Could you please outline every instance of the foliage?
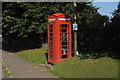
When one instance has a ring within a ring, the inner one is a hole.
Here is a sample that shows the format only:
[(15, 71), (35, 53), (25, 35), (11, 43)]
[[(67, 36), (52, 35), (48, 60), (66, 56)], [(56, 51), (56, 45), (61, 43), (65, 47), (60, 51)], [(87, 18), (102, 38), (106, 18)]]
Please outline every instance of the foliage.
[[(14, 3), (3, 3), (3, 36), (18, 37), (24, 37), (41, 38), (46, 37), (47, 40), (47, 17), (55, 13), (62, 13), (70, 15), (72, 17), (74, 16), (73, 11), (74, 13), (73, 4), (74, 3), (67, 2), (63, 2), (59, 3), (55, 2), (52, 3), (34, 2), (31, 3), (27, 2), (18, 2)], [(83, 2), (81, 3), (77, 3), (77, 22), (79, 26), (78, 35), (78, 45), (81, 45), (77, 47), (80, 47), (79, 50), (83, 50), (94, 48), (94, 46), (98, 45), (98, 48), (101, 43), (101, 32), (104, 27), (103, 26), (103, 25), (105, 22), (108, 23), (108, 17), (106, 16), (102, 16), (97, 12), (98, 8), (94, 7), (91, 2)], [(97, 34), (94, 34), (95, 33)], [(95, 44), (97, 45), (94, 45)]]
[[(52, 14), (58, 12), (59, 14), (59, 12), (68, 14), (72, 13), (72, 7), (70, 2), (70, 4), (66, 3), (41, 3), (43, 2), (39, 3), (36, 2), (32, 3), (22, 2), (18, 2), (16, 3), (3, 3), (3, 35), (8, 35), (14, 37), (24, 37), (37, 36), (37, 37), (44, 34), (45, 32), (46, 34), (47, 26), (47, 17)], [(63, 5), (66, 5), (64, 8)], [(50, 6), (52, 7), (49, 7)]]
[[(104, 45), (103, 41), (104, 41), (102, 37), (104, 35), (103, 32), (106, 26), (104, 26), (104, 24), (108, 24), (108, 19), (110, 19), (106, 16), (102, 16), (99, 14), (93, 14), (95, 15), (91, 14), (92, 15), (93, 15), (90, 20), (87, 21), (89, 21), (88, 23), (85, 19), (82, 23), (78, 25), (80, 26), (78, 32), (78, 38), (79, 42), (77, 43), (80, 45), (77, 45), (81, 48), (79, 48), (80, 52), (82, 49), (82, 51), (91, 50), (103, 50), (103, 47), (102, 46)], [(87, 22), (85, 23), (84, 21), (85, 21)]]
[(44, 7), (46, 6), (42, 4), (44, 3), (32, 3), (19, 2), (15, 3), (3, 3), (3, 35), (8, 35), (14, 37), (27, 37), (34, 36), (34, 37), (38, 35), (39, 33), (43, 34), (45, 32), (46, 28), (47, 16), (43, 13), (46, 11), (44, 11), (47, 7), (48, 6)]
[(111, 20), (112, 22), (117, 21), (119, 21), (120, 19), (120, 1), (117, 8), (118, 9), (114, 11), (113, 14), (113, 18)]
[(120, 49), (120, 1), (118, 7), (113, 13), (113, 18), (112, 16), (111, 21), (108, 27), (106, 28), (105, 32), (106, 36), (105, 34), (106, 40), (106, 41), (108, 49), (110, 49), (114, 54), (119, 55), (120, 51), (119, 47)]
[[(73, 17), (73, 3), (44, 3), (40, 2), (42, 3), (33, 2), (35, 3), (20, 2), (16, 2), (18, 3), (3, 3), (3, 35), (7, 35), (22, 37), (27, 37), (32, 35), (36, 36), (34, 35), (40, 34), (38, 35), (45, 33), (47, 29), (47, 17), (52, 14), (55, 13), (62, 13), (67, 14)], [(91, 18), (92, 13), (96, 11), (96, 8), (92, 7), (92, 5), (85, 5), (88, 3), (78, 3), (78, 10), (76, 11), (80, 12), (78, 14), (78, 18), (80, 19), (81, 15), (85, 20), (86, 21), (87, 19), (87, 22), (90, 16)], [(81, 21), (78, 21), (78, 22), (79, 23)]]

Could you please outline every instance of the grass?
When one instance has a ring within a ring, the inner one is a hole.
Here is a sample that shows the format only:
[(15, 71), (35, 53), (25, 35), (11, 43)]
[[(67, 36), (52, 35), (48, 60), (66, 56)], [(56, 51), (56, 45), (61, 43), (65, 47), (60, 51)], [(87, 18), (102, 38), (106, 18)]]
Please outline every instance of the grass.
[(46, 48), (42, 48), (40, 49), (34, 49), (21, 51), (16, 53), (17, 55), (22, 57), (28, 60), (29, 61), (30, 61), (36, 64), (47, 64), (47, 60), (46, 56), (47, 50)]
[(14, 74), (11, 73), (7, 73), (6, 72), (5, 77), (9, 77)]
[(2, 69), (6, 69), (7, 67), (8, 66), (2, 65)]
[(78, 58), (73, 58), (66, 61), (60, 63), (54, 66), (54, 69), (50, 71), (54, 74), (57, 75), (62, 78), (118, 78), (118, 61), (110, 58), (108, 57), (104, 57), (97, 59), (85, 59), (81, 60), (78, 56)]
[[(51, 70), (48, 71), (52, 72), (55, 76), (56, 75), (61, 78), (117, 78), (118, 76), (118, 59), (113, 59), (109, 57), (103, 57), (96, 59), (91, 59), (93, 58), (87, 59), (82, 59), (79, 57), (74, 57), (70, 59), (55, 65), (52, 65), (55, 67)], [(26, 50), (19, 52), (16, 54), (36, 64), (47, 64), (47, 60), (45, 52), (46, 54), (47, 52), (45, 48), (43, 48), (39, 49)]]
[(7, 72), (10, 70), (8, 70), (6, 65), (3, 64), (2, 67), (3, 71), (2, 69), (3, 75), (5, 77), (9, 77), (13, 75), (14, 74)]

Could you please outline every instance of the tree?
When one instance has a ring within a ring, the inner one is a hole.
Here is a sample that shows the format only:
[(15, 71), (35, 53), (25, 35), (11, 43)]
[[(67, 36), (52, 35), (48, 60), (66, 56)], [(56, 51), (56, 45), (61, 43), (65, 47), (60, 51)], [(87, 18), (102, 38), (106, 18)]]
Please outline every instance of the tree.
[(43, 3), (26, 3), (22, 2), (24, 3), (3, 3), (3, 35), (6, 35), (14, 37), (30, 37), (34, 36), (34, 37), (38, 35), (41, 36), (44, 32), (46, 29), (46, 27), (44, 27), (44, 23), (45, 24), (47, 20), (46, 17), (48, 17), (44, 15), (43, 10), (45, 13), (44, 9), (48, 7), (47, 6), (45, 7), (44, 7), (45, 5), (41, 4)]
[[(38, 45), (40, 48), (41, 44), (42, 43), (47, 42), (47, 18), (48, 16), (53, 14), (57, 12), (62, 13), (71, 13), (72, 15), (72, 9), (71, 3), (45, 3), (41, 2), (41, 3), (36, 2), (32, 3), (26, 2), (17, 2), (15, 3), (3, 3), (2, 7), (3, 9), (3, 19), (2, 17), (3, 24), (2, 31), (4, 40), (3, 44), (4, 43), (5, 47), (3, 46), (5, 49), (8, 45), (11, 51), (11, 46), (12, 48), (14, 44), (16, 46), (12, 49), (14, 49), (18, 47), (17, 44), (21, 47), (22, 45), (22, 50), (24, 46), (29, 46), (33, 47), (35, 46)], [(16, 44), (14, 40), (18, 40)], [(34, 43), (32, 43), (27, 43), (31, 41)], [(4, 42), (6, 41), (8, 41), (9, 42)], [(8, 38), (7, 39), (7, 40), (4, 39)], [(19, 40), (19, 45), (18, 43)], [(65, 4), (65, 8), (64, 6)], [(35, 44), (36, 42), (37, 44)], [(34, 44), (34, 46), (32, 45)], [(29, 44), (31, 45), (28, 45)]]
[[(40, 2), (42, 3), (33, 2), (35, 3), (17, 2), (15, 3), (3, 3), (3, 35), (8, 35), (14, 37), (12, 36), (17, 37), (15, 36), (20, 37), (27, 37), (32, 35), (36, 36), (34, 35), (39, 35), (44, 34), (45, 31), (46, 33), (47, 27), (47, 17), (52, 14), (55, 13), (64, 13), (69, 15), (73, 17), (73, 7), (72, 3), (44, 3)], [(91, 14), (88, 13), (90, 10), (89, 10), (91, 6), (92, 5), (85, 5), (88, 3), (78, 3), (79, 9), (78, 7), (78, 12), (82, 14), (87, 13), (87, 14), (86, 18), (87, 16), (88, 18)], [(78, 16), (79, 20), (81, 16), (85, 16), (86, 14), (84, 15), (82, 15), (78, 14)], [(93, 9), (95, 9), (94, 6)], [(88, 10), (88, 12), (87, 12), (87, 8)], [(90, 9), (92, 10), (92, 8)], [(92, 11), (90, 12), (92, 13)]]
[[(27, 38), (31, 38), (33, 39), (38, 38), (40, 39), (47, 40), (47, 17), (55, 13), (62, 13), (70, 15), (72, 18), (73, 16), (73, 3), (67, 2), (63, 2), (59, 3), (55, 2), (48, 3), (38, 2), (31, 2), (33, 3), (25, 2), (15, 2), (13, 3), (3, 3), (3, 36), (9, 36), (13, 38), (23, 38), (21, 37)], [(79, 50), (84, 50), (85, 48), (89, 48), (90, 50), (90, 45), (94, 46), (94, 43), (90, 41), (94, 41), (96, 40), (95, 37), (101, 36), (100, 31), (101, 30), (103, 29), (103, 23), (108, 21), (108, 17), (104, 16), (102, 16), (97, 12), (98, 8), (94, 7), (91, 2), (83, 2), (81, 3), (77, 3), (77, 21), (79, 29), (78, 32), (78, 44), (80, 48)], [(45, 39), (42, 38), (46, 37), (45, 38)], [(96, 18), (97, 17), (99, 18)], [(95, 33), (97, 34), (94, 34)]]
[(80, 10), (79, 12), (79, 16), (78, 21), (80, 22), (76, 22), (79, 24), (78, 37), (79, 44), (78, 46), (81, 53), (81, 51), (94, 50), (102, 50), (103, 45), (104, 44), (100, 42), (102, 42), (103, 31), (105, 27), (104, 28), (104, 23), (108, 24), (109, 22), (108, 20), (110, 19), (106, 16), (103, 16), (97, 12), (98, 8), (96, 8), (90, 4), (87, 6), (85, 5), (86, 3), (83, 4), (79, 5), (78, 8)]
[(113, 13), (113, 18), (111, 20), (112, 22), (120, 20), (120, 1), (118, 4), (117, 11), (116, 9)]
[(109, 49), (113, 52), (115, 53), (113, 54), (118, 53), (120, 52), (119, 48), (120, 46), (120, 1), (117, 8), (113, 13), (113, 17), (111, 19), (111, 23), (110, 24), (106, 29), (106, 39), (108, 46)]

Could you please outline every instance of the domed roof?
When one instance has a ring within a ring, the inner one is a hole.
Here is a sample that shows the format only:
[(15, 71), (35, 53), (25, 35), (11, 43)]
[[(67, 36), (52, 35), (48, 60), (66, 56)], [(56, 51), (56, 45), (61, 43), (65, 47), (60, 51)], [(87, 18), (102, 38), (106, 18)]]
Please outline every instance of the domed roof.
[(71, 17), (67, 15), (62, 13), (56, 13), (51, 15), (47, 18), (54, 17), (60, 17), (58, 16), (63, 17)]
[(60, 13), (56, 13), (52, 15), (58, 16), (62, 16), (66, 14)]

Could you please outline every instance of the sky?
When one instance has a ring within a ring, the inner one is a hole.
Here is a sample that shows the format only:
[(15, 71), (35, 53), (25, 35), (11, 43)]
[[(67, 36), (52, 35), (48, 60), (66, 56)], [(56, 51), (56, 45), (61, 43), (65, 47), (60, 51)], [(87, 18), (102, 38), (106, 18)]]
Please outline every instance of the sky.
[(98, 11), (100, 14), (109, 16), (110, 19), (112, 17), (112, 13), (116, 8), (117, 10), (118, 3), (120, 0), (94, 0), (93, 5), (100, 8)]

